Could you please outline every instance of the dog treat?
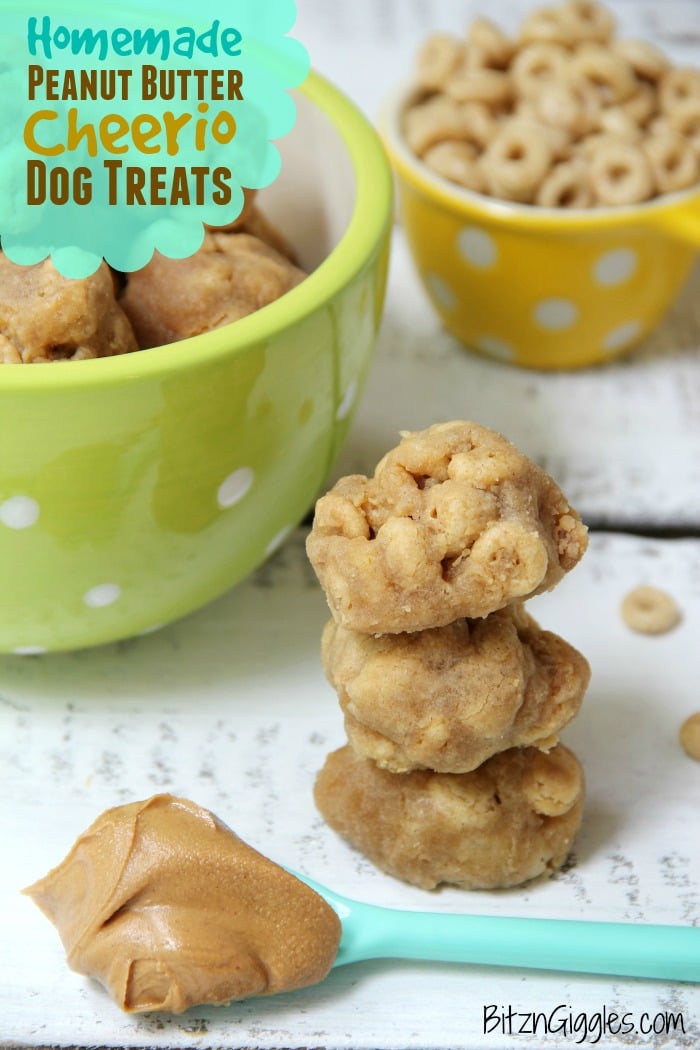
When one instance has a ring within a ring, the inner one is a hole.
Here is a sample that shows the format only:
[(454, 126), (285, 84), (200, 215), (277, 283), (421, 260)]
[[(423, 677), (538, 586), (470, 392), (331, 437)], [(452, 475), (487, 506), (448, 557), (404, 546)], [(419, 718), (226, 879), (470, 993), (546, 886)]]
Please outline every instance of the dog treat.
[(115, 282), (112, 274), (104, 261), (93, 275), (77, 281), (61, 276), (49, 259), (32, 266), (17, 265), (0, 252), (0, 364), (43, 363), (115, 356), (137, 350), (138, 346), (129, 320), (115, 297)]
[(518, 748), (495, 755), (473, 772), (453, 774), (418, 771), (402, 774), (387, 772), (346, 746), (328, 756), (315, 784), (316, 805), (328, 823), (383, 871), (428, 890), (446, 882), (470, 889), (490, 889), (516, 885), (556, 869), (564, 862), (582, 818), (583, 772), (573, 753), (560, 744), (548, 753), (530, 748)]
[(284, 256), (297, 267), (298, 259), (293, 248), (277, 227), (270, 222), (259, 208), (252, 206), (240, 231), (249, 234)]
[[(596, 0), (569, 0), (558, 5), (536, 8), (525, 18), (517, 39), (511, 39), (486, 18), (475, 19), (463, 38), (441, 32), (431, 36), (418, 54), (415, 93), (403, 115), (403, 133), (409, 147), (437, 174), (470, 190), (519, 203), (558, 208), (630, 205), (697, 184), (700, 180), (700, 70), (671, 67), (666, 57), (649, 42), (616, 38), (613, 15)], [(478, 139), (472, 132), (463, 110), (478, 103), (482, 112)], [(460, 144), (476, 148), (473, 156), (458, 162)], [(576, 162), (576, 167), (554, 176), (561, 162)], [(566, 134), (553, 151), (550, 131)], [(659, 131), (676, 133), (675, 140), (659, 139)], [(527, 126), (513, 125), (522, 118), (527, 118)], [(439, 148), (449, 142), (449, 154)]]
[(164, 1010), (178, 1013), (198, 1003), (225, 1004), (232, 1000), (289, 991), (319, 982), (326, 976), (336, 956), (342, 927), (334, 911), (314, 890), (248, 846), (214, 815), (189, 801), (168, 795), (157, 795), (146, 801), (117, 807), (102, 814), (77, 841), (63, 863), (26, 891), (59, 930), (70, 968), (101, 981), (121, 1008), (129, 1012)]
[(688, 756), (696, 760), (700, 761), (700, 712), (697, 712), (685, 720), (681, 727), (679, 734), (680, 744)]
[(112, 356), (168, 343), (220, 327), (255, 311), (280, 297), (304, 278), (291, 245), (255, 204), (256, 191), (245, 189), (243, 210), (234, 222), (224, 227), (207, 227), (201, 250), (186, 259), (171, 259), (156, 252), (147, 266), (134, 273), (116, 274), (103, 263), (94, 275), (82, 280), (69, 280), (58, 273), (49, 259), (32, 267), (18, 266), (0, 252), (0, 363), (42, 363)]
[(130, 275), (121, 302), (133, 326), (140, 344), (144, 348), (157, 346), (194, 336), (237, 320), (274, 301), (301, 281), (305, 275), (286, 258), (254, 236), (243, 233), (218, 233), (206, 232), (201, 250), (189, 257), (175, 260), (156, 252), (146, 266)]
[(243, 206), (237, 218), (231, 223), (220, 226), (214, 226), (209, 224), (205, 224), (205, 228), (209, 230), (223, 232), (229, 232), (246, 230), (248, 224), (254, 213), (257, 209), (255, 203), (257, 192), (255, 189), (243, 188)]
[(348, 629), (374, 634), (418, 631), (442, 626), (465, 616), (480, 618), (513, 602), (552, 588), (579, 560), (587, 547), (587, 530), (552, 479), (498, 433), (471, 422), (450, 422), (405, 435), (399, 445), (381, 460), (372, 479), (359, 475), (343, 478), (317, 502), (313, 528), (307, 542), (307, 552), (325, 592), (335, 620)]
[(681, 613), (674, 599), (664, 591), (651, 586), (640, 586), (628, 593), (622, 602), (621, 613), (624, 621), (631, 629), (644, 634), (662, 634), (674, 628), (681, 621)]
[(357, 753), (396, 773), (421, 768), (454, 773), (469, 772), (496, 753), (512, 747), (536, 746), (547, 751), (557, 742), (558, 733), (577, 713), (590, 678), (588, 663), (574, 648), (553, 633), (541, 630), (518, 602), (482, 620), (460, 620), (443, 627), (411, 634), (373, 636), (350, 632), (331, 621), (324, 630), (321, 657), (329, 681), (338, 694), (349, 740)]

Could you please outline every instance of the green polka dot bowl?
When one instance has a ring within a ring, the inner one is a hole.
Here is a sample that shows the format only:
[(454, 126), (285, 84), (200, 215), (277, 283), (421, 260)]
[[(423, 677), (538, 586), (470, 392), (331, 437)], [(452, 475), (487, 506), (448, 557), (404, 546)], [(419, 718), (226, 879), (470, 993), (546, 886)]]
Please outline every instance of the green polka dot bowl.
[(692, 267), (700, 244), (700, 186), (634, 206), (587, 209), (554, 209), (515, 204), (472, 192), (442, 178), (412, 153), (402, 136), (402, 117), (415, 92), (402, 88), (387, 104), (383, 131), (397, 176), (400, 218), (422, 283), (445, 328), (473, 351), (519, 366), (551, 370), (575, 368), (603, 363), (637, 345), (661, 320), (678, 295)]
[(392, 213), (390, 169), (377, 134), (349, 100), (314, 73), (297, 93), (298, 118), (294, 130), (280, 142), (282, 174), (259, 198), (264, 211), (293, 244), (309, 276), (281, 299), (236, 323), (178, 343), (120, 357), (40, 366), (5, 365), (0, 368), (0, 653), (31, 654), (92, 646), (148, 632), (200, 607), (236, 584), (269, 556), (312, 505), (343, 442), (368, 369), (383, 306)]

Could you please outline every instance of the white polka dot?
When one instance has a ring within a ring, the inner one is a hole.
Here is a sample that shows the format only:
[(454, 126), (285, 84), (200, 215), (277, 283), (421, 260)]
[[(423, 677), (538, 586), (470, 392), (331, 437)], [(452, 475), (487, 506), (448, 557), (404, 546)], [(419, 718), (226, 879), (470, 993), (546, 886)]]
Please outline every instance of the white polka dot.
[(224, 509), (232, 506), (241, 500), (249, 491), (254, 481), (254, 471), (248, 467), (242, 467), (230, 474), (219, 487), (217, 495), (219, 506)]
[(358, 386), (357, 379), (353, 379), (347, 387), (336, 412), (336, 421), (341, 421), (347, 417), (353, 406), (357, 394)]
[(634, 273), (638, 262), (636, 254), (628, 249), (617, 249), (604, 254), (597, 261), (594, 267), (594, 276), (598, 283), (605, 285), (614, 285), (624, 282)]
[(574, 303), (564, 298), (550, 298), (539, 302), (534, 309), (534, 319), (540, 327), (552, 330), (559, 330), (571, 327), (578, 318), (578, 310)]
[(12, 650), (13, 654), (25, 656), (45, 654), (47, 650), (43, 647), (39, 646), (21, 646)]
[(270, 555), (280, 548), (293, 530), (294, 526), (290, 524), (281, 529), (269, 542), (265, 549), (265, 554)]
[(39, 518), (40, 510), (39, 504), (33, 499), (29, 497), (19, 495), (9, 498), (0, 504), (0, 521), (9, 528), (17, 530), (23, 529), (33, 526)]
[(496, 337), (488, 336), (481, 336), (477, 342), (477, 347), (488, 355), (503, 361), (513, 361), (516, 356), (515, 348), (504, 340)]
[(602, 348), (607, 351), (613, 351), (622, 348), (639, 336), (642, 330), (642, 326), (640, 322), (636, 320), (632, 320), (624, 323), (611, 330), (605, 337), (602, 342)]
[(102, 608), (113, 604), (121, 597), (121, 588), (118, 584), (112, 583), (104, 583), (96, 586), (87, 591), (83, 597), (83, 601), (88, 607), (95, 608)]
[(458, 297), (442, 277), (432, 272), (426, 274), (425, 279), (430, 292), (440, 305), (449, 310), (454, 309), (458, 303)]
[(490, 268), (497, 262), (498, 251), (496, 244), (491, 236), (480, 229), (475, 227), (466, 227), (458, 234), (458, 247), (461, 254), (466, 261), (477, 268)]

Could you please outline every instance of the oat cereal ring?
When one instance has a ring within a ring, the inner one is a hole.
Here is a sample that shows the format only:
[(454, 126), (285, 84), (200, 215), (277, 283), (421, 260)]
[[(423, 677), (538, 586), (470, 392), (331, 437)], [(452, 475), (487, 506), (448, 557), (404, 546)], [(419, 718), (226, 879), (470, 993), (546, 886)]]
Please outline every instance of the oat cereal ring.
[(651, 586), (641, 586), (634, 589), (626, 595), (621, 606), (621, 614), (626, 625), (637, 632), (654, 635), (666, 632), (677, 626), (681, 619), (681, 612), (675, 601), (668, 593)]
[(404, 114), (403, 123), (404, 136), (409, 146), (418, 156), (422, 156), (431, 146), (448, 139), (460, 139), (467, 138), (467, 120), (464, 109), (453, 100), (442, 95), (435, 95), (428, 100), (409, 107)]
[(639, 126), (625, 110), (618, 106), (604, 107), (600, 112), (598, 118), (598, 128), (602, 133), (611, 135), (621, 140), (631, 142), (638, 142), (642, 136), (642, 132)]
[(517, 118), (512, 118), (503, 123), (485, 150), (481, 165), (490, 194), (504, 199), (525, 203), (532, 202), (536, 191), (552, 164), (553, 150), (546, 137), (533, 135), (533, 125)]
[(700, 174), (700, 163), (691, 143), (675, 131), (670, 133), (650, 136), (644, 141), (643, 147), (650, 162), (657, 190), (660, 194), (682, 190), (696, 183)]
[(573, 77), (582, 79), (593, 86), (605, 104), (613, 104), (621, 102), (633, 95), (637, 89), (637, 81), (629, 64), (619, 56), (612, 53), (608, 48), (598, 44), (586, 43), (577, 49), (570, 62), (569, 71)]
[(470, 773), (451, 774), (417, 770), (402, 774), (393, 774), (358, 756), (348, 745), (330, 755), (315, 782), (314, 797), (319, 811), (331, 827), (383, 871), (427, 890), (444, 883), (471, 889), (491, 889), (517, 885), (562, 866), (581, 821), (584, 791), (583, 771), (575, 755), (561, 744), (546, 753), (530, 748), (517, 748), (499, 753)]
[(565, 27), (570, 38), (575, 42), (590, 41), (601, 43), (607, 43), (613, 35), (615, 28), (615, 23), (612, 14), (602, 5), (591, 0), (569, 0), (560, 7), (562, 23)]
[(574, 156), (578, 158), (583, 158), (588, 163), (592, 157), (600, 148), (615, 147), (619, 140), (612, 134), (605, 132), (596, 132), (585, 137), (575, 144), (574, 152)]
[(641, 82), (638, 86), (634, 94), (617, 105), (640, 127), (646, 126), (655, 115), (658, 107), (657, 93), (651, 85)]
[(437, 90), (442, 89), (446, 81), (461, 63), (464, 51), (464, 46), (462, 42), (449, 34), (437, 33), (429, 36), (418, 52), (417, 61), (417, 80), (419, 85), (427, 90)]
[(535, 197), (535, 204), (542, 207), (555, 208), (587, 208), (592, 206), (593, 198), (587, 166), (581, 159), (556, 164), (545, 177)]
[(515, 87), (520, 96), (526, 97), (539, 94), (543, 87), (548, 85), (556, 78), (563, 78), (570, 58), (569, 53), (561, 45), (551, 42), (532, 43), (518, 52), (511, 63), (510, 72)]
[[(549, 124), (543, 121), (536, 116), (530, 117), (519, 115), (510, 119), (509, 124), (514, 124), (525, 133), (529, 135), (534, 139), (541, 140), (546, 144), (550, 151), (552, 161), (558, 161), (570, 158), (572, 146), (572, 136), (566, 129)], [(498, 127), (502, 130), (506, 124), (502, 121)]]
[(444, 89), (448, 96), (457, 102), (476, 102), (483, 103), (491, 107), (498, 107), (511, 101), (513, 94), (513, 85), (509, 74), (503, 71), (489, 68), (468, 68), (463, 65), (449, 77), (445, 85)]
[(469, 27), (467, 35), (467, 49), (474, 48), (475, 53), (481, 56), (481, 64), (488, 67), (500, 69), (506, 68), (514, 52), (514, 44), (498, 26), (489, 19), (481, 17), (473, 20)]
[(611, 140), (597, 145), (591, 152), (590, 167), (590, 179), (595, 199), (601, 204), (615, 206), (634, 204), (648, 199), (654, 193), (654, 179), (650, 163), (644, 151), (638, 146), (632, 143)]
[(446, 140), (426, 150), (423, 159), (424, 163), (441, 176), (472, 191), (481, 193), (485, 191), (486, 185), (485, 179), (476, 161), (477, 153), (475, 147), (470, 143), (462, 141)]
[(533, 109), (538, 119), (553, 127), (567, 132), (569, 137), (578, 138), (590, 129), (590, 119), (587, 107), (582, 95), (572, 84), (555, 79), (545, 85), (533, 99)]
[(534, 95), (526, 97), (518, 97), (514, 105), (512, 113), (514, 117), (525, 119), (537, 123), (541, 123), (541, 119), (536, 102), (536, 96)]
[(700, 150), (700, 99), (691, 98), (677, 104), (669, 113), (668, 120), (670, 127), (692, 145), (694, 149)]
[(461, 112), (463, 124), (462, 138), (479, 147), (485, 146), (493, 137), (496, 125), (496, 120), (487, 105), (479, 102), (466, 102), (461, 104)]
[(543, 7), (532, 11), (524, 20), (521, 27), (519, 37), (521, 44), (526, 45), (537, 43), (553, 43), (567, 48), (574, 43), (573, 26), (568, 24), (563, 15), (560, 7)]
[(533, 99), (536, 118), (553, 128), (566, 132), (568, 141), (581, 139), (596, 128), (600, 111), (600, 104), (593, 91), (579, 84), (575, 84), (562, 80), (553, 80), (545, 85)]
[(657, 48), (647, 41), (631, 39), (612, 40), (610, 45), (614, 53), (623, 58), (631, 67), (637, 76), (650, 81), (657, 81), (669, 69), (669, 64), (665, 55)]
[(682, 747), (688, 756), (696, 760), (700, 761), (700, 711), (686, 718), (679, 731), (679, 741)]
[(689, 99), (700, 99), (700, 70), (683, 67), (675, 67), (664, 73), (659, 82), (658, 96), (661, 110), (666, 114), (670, 114), (676, 105)]
[(659, 115), (655, 117), (650, 121), (646, 130), (649, 135), (665, 135), (673, 131), (670, 121), (668, 117)]

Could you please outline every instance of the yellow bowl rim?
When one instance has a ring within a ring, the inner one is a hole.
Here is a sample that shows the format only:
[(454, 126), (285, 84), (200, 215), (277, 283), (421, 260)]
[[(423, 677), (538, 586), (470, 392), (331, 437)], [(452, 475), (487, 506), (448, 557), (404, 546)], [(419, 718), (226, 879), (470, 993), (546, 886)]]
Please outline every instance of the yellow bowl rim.
[(400, 118), (407, 104), (419, 91), (414, 82), (400, 84), (389, 96), (383, 107), (380, 126), (391, 161), (401, 177), (445, 208), (472, 218), (477, 211), (494, 223), (534, 231), (550, 229), (578, 231), (630, 225), (662, 226), (664, 218), (670, 210), (674, 212), (696, 204), (700, 209), (700, 185), (654, 198), (641, 204), (590, 209), (563, 209), (547, 208), (501, 200), (460, 187), (432, 171), (410, 150), (401, 133)]

